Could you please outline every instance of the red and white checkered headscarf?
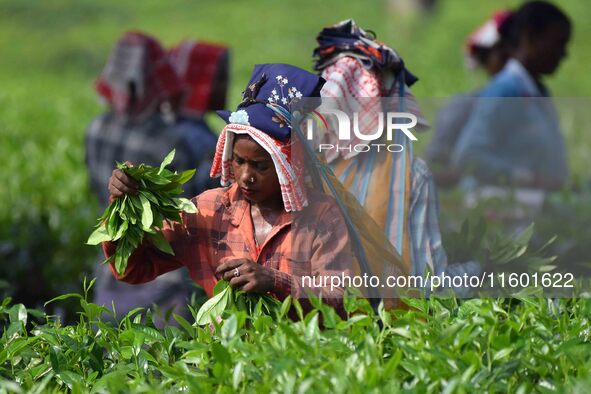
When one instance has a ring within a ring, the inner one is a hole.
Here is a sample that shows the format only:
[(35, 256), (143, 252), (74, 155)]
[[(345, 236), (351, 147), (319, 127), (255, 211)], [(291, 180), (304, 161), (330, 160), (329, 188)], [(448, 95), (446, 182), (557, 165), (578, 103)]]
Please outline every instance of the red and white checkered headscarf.
[(236, 134), (247, 134), (264, 149), (269, 153), (273, 161), (280, 185), (284, 207), (287, 212), (299, 211), (308, 205), (307, 195), (304, 183), (304, 170), (303, 153), (300, 146), (290, 140), (280, 141), (253, 127), (241, 124), (228, 123), (222, 131), (217, 142), (216, 151), (210, 174), (211, 178), (221, 176), (221, 186), (229, 186), (234, 180), (234, 176), (231, 163), (234, 138)]
[(478, 61), (475, 56), (476, 48), (492, 49), (501, 39), (500, 29), (506, 21), (507, 22), (513, 13), (511, 10), (496, 11), (490, 19), (489, 19), (470, 34), (466, 42), (466, 52), (468, 65), (470, 68), (474, 68), (478, 65)]
[[(137, 116), (157, 109), (158, 104), (168, 99), (175, 98), (184, 93), (185, 85), (172, 66), (163, 48), (156, 39), (142, 32), (134, 31), (125, 34), (117, 43), (113, 49), (106, 65), (95, 84), (96, 91), (101, 96), (111, 105), (116, 112)], [(129, 89), (130, 82), (134, 84), (136, 100), (132, 107)]]
[[(377, 73), (364, 67), (355, 57), (348, 56), (340, 58), (322, 70), (321, 75), (326, 81), (321, 91), (322, 98), (330, 98), (337, 101), (337, 108), (351, 112), (356, 112), (360, 113), (359, 124), (359, 130), (376, 130), (378, 119), (375, 115), (380, 111), (380, 105), (385, 93), (382, 81)], [(404, 91), (404, 110), (415, 115), (418, 121), (416, 131), (425, 131), (430, 125), (423, 115), (414, 96), (407, 86)], [(342, 149), (359, 144), (366, 143), (353, 135), (351, 140), (339, 141), (336, 135), (328, 134), (326, 143), (338, 144)], [(391, 96), (391, 110), (396, 111), (399, 107), (399, 87), (397, 86)], [(340, 153), (346, 160), (356, 156), (359, 152), (341, 149)], [(338, 156), (338, 151), (330, 151), (332, 155), (326, 156), (329, 163)], [(331, 131), (338, 129), (335, 127), (329, 127)], [(329, 121), (334, 120), (329, 117)]]
[[(339, 108), (359, 113), (359, 130), (376, 130), (379, 121), (375, 115), (381, 107), (385, 85), (382, 74), (378, 74), (375, 70), (368, 69), (354, 57), (347, 56), (340, 58), (322, 70), (322, 76), (326, 81), (321, 92), (321, 97), (335, 99)], [(399, 133), (394, 133), (394, 142), (405, 147), (400, 154), (387, 155), (392, 157), (392, 163), (389, 171), (392, 181), (390, 185), (384, 185), (385, 204), (393, 203), (395, 213), (387, 218), (385, 230), (394, 247), (398, 250), (407, 265), (410, 261), (410, 246), (408, 212), (409, 212), (411, 191), (410, 186), (412, 159), (412, 145), (409, 139)], [(339, 140), (334, 132), (335, 127), (329, 126), (324, 141), (341, 147), (340, 152), (333, 150), (326, 157), (327, 161), (335, 163), (339, 160), (359, 159), (363, 163), (367, 163), (366, 170), (373, 171), (377, 162), (366, 160), (368, 156), (347, 148), (359, 144), (366, 143), (356, 136), (348, 140)], [(389, 103), (390, 108), (395, 111), (402, 106), (404, 111), (414, 114), (417, 118), (417, 131), (424, 130), (429, 126), (427, 120), (423, 117), (415, 98), (406, 86), (402, 97), (397, 83), (394, 92), (390, 92)]]
[[(215, 82), (216, 74), (223, 73), (222, 78), (227, 78), (229, 49), (223, 46), (200, 41), (186, 40), (169, 51), (171, 61), (179, 74), (186, 82), (189, 86), (189, 93), (184, 105), (186, 112), (193, 113), (199, 115), (210, 110), (218, 110), (223, 108), (225, 101), (225, 91), (215, 91), (220, 89), (215, 86)], [(221, 95), (224, 97), (216, 104), (221, 106), (220, 108), (214, 107), (212, 100), (214, 95)]]

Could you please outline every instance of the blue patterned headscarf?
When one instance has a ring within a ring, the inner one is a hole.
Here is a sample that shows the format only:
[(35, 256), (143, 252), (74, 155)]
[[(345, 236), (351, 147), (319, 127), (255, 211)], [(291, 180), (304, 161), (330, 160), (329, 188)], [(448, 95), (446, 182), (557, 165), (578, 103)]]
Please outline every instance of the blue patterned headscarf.
[(405, 72), (405, 84), (410, 87), (419, 79), (405, 68), (403, 60), (394, 50), (383, 43), (375, 39), (375, 35), (372, 35), (362, 29), (351, 19), (348, 19), (330, 27), (324, 28), (317, 37), (318, 47), (314, 50), (315, 64), (314, 68), (318, 71), (320, 71), (332, 64), (341, 57), (348, 56), (357, 58), (366, 69), (377, 69), (378, 71), (391, 70), (397, 77), (403, 69)]
[(259, 64), (254, 67), (249, 83), (243, 94), (243, 98), (236, 111), (217, 111), (218, 115), (228, 123), (236, 123), (251, 126), (268, 134), (274, 138), (281, 140), (287, 140), (291, 134), (291, 114), (302, 105), (302, 98), (319, 97), (321, 89), (325, 81), (319, 76), (294, 66), (285, 64)]

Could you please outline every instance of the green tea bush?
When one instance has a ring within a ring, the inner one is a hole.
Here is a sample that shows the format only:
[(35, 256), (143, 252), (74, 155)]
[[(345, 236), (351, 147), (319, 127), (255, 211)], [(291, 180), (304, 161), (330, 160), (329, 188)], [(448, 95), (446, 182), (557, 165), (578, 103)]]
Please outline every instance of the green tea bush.
[[(590, 381), (591, 362), (590, 325), (591, 301), (587, 299), (474, 299), (462, 302), (455, 299), (405, 299), (411, 310), (385, 311), (381, 306), (376, 314), (365, 300), (349, 296), (345, 301), (348, 318), (343, 320), (330, 308), (317, 299), (312, 300), (313, 310), (304, 315), (298, 302), (287, 298), (273, 317), (260, 311), (249, 314), (236, 308), (225, 310), (222, 321), (201, 327), (175, 315), (179, 327), (168, 326), (161, 330), (155, 329), (150, 312), (140, 315), (136, 309), (116, 324), (103, 322), (99, 316), (109, 309), (87, 302), (91, 283), (82, 294), (68, 294), (53, 300), (78, 299), (80, 306), (78, 324), (64, 326), (51, 315), (44, 315), (44, 324), (30, 323), (31, 314), (41, 314), (5, 299), (0, 306), (3, 331), (0, 343), (0, 392), (165, 392), (176, 391), (232, 393), (237, 392), (360, 392), (562, 392), (584, 388)], [(296, 322), (285, 316), (292, 307), (300, 319)]]
[[(60, 135), (40, 135), (34, 139), (28, 139), (17, 132), (20, 123), (27, 119), (29, 127), (38, 127), (43, 113), (34, 116), (7, 110), (1, 105), (10, 103), (0, 98), (0, 112), (5, 128), (0, 145), (0, 156), (4, 158), (1, 177), (0, 203), (0, 278), (4, 284), (2, 293), (30, 306), (40, 306), (44, 301), (58, 294), (75, 290), (95, 259), (96, 251), (83, 245), (98, 212), (96, 203), (88, 190), (86, 175), (81, 160), (83, 153), (82, 144)], [(67, 127), (68, 122), (59, 120), (55, 114), (46, 113), (45, 121)], [(51, 147), (51, 155), (46, 151)]]

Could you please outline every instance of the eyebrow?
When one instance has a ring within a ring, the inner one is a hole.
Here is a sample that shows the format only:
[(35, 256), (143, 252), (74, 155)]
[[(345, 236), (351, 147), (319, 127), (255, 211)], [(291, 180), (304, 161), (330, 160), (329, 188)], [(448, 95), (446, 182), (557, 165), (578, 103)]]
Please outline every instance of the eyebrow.
[(268, 162), (272, 162), (272, 159), (265, 157), (263, 157), (258, 160), (246, 160), (246, 159), (242, 157), (233, 150), (232, 152), (233, 156), (234, 156), (245, 161), (252, 163), (259, 163)]

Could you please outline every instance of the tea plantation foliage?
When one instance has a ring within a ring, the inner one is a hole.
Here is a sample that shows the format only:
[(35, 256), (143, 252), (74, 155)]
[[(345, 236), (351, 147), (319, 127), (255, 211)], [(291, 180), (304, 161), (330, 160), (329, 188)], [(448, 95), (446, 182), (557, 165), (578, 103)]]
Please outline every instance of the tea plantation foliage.
[[(109, 310), (87, 301), (88, 288), (85, 284), (85, 294), (66, 294), (53, 302), (72, 297), (79, 301), (79, 321), (65, 327), (53, 316), (27, 309), (21, 304), (11, 305), (7, 298), (0, 307), (4, 329), (0, 342), (0, 392), (168, 392), (175, 391), (231, 393), (238, 392), (304, 393), (309, 392), (492, 392), (585, 392), (591, 382), (591, 351), (589, 323), (591, 301), (587, 299), (553, 299), (531, 298), (458, 300), (454, 298), (424, 300), (406, 299), (407, 310), (385, 311), (381, 306), (376, 314), (365, 300), (349, 296), (344, 303), (350, 316), (345, 321), (318, 300), (313, 300), (314, 310), (304, 315), (299, 304), (289, 298), (270, 315), (255, 309), (250, 314), (234, 309), (227, 310), (219, 324), (200, 327), (174, 314), (177, 325), (156, 329), (150, 312), (133, 311), (118, 323), (106, 323), (100, 316)], [(295, 308), (300, 319), (296, 322), (285, 316), (289, 308)]]

